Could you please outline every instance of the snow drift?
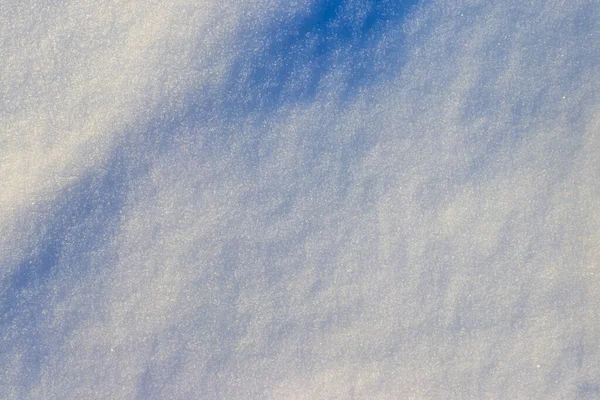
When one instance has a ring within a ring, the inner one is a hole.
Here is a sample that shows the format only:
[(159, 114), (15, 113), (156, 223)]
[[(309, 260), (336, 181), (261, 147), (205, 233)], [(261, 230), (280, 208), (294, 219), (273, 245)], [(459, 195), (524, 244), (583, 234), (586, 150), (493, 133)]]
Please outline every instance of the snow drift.
[(313, 1), (141, 1), (9, 0), (0, 5), (0, 371), (0, 398), (415, 398), (583, 399), (600, 397), (600, 4), (595, 1), (426, 1), (417, 5), (380, 0)]

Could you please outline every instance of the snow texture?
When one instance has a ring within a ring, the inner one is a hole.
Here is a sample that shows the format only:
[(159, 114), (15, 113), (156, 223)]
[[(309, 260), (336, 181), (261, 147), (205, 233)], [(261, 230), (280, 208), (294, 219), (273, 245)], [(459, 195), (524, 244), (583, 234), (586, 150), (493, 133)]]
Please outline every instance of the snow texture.
[(421, 3), (380, 0), (2, 0), (0, 8), (0, 399), (600, 399), (600, 1), (429, 0)]

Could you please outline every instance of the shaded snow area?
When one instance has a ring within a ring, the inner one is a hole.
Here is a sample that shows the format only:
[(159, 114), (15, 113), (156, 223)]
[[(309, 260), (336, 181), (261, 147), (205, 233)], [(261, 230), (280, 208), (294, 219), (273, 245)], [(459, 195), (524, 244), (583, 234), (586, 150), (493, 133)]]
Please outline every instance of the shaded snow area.
[(431, 0), (406, 2), (387, 0), (1, 0), (0, 11), (0, 399), (600, 399), (600, 1)]

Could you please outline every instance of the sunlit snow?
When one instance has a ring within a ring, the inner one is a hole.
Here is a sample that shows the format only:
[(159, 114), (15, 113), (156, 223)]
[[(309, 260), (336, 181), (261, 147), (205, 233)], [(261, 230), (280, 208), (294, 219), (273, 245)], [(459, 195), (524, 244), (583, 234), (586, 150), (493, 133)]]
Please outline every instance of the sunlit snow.
[(382, 0), (29, 0), (0, 1), (0, 399), (600, 399), (600, 1), (544, 1), (426, 0), (422, 2)]

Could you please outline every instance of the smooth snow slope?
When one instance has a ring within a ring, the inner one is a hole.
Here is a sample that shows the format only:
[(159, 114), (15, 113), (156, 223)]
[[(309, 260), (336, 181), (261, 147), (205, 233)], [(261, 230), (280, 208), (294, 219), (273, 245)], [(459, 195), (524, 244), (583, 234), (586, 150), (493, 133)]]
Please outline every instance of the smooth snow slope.
[(503, 1), (431, 0), (419, 4), (380, 0), (204, 0), (139, 1), (5, 0), (0, 7), (0, 399), (266, 399), (600, 399), (600, 5), (599, 1)]

